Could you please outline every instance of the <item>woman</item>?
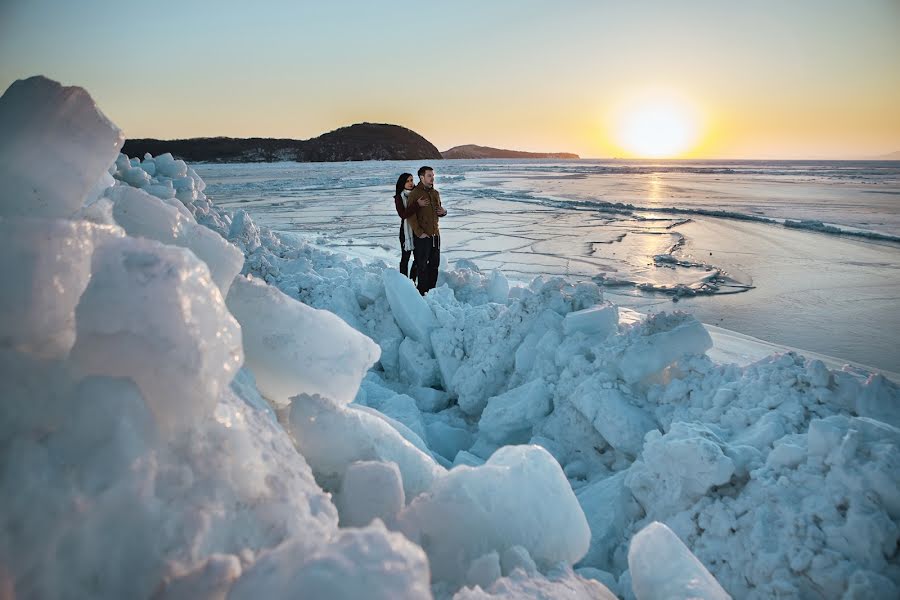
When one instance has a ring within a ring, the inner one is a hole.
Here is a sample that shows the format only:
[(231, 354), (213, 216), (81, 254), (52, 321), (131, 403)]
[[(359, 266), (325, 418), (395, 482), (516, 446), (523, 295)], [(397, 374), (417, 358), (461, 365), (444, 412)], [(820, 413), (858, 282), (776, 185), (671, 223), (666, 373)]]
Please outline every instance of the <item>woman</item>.
[(401, 259), (399, 269), (404, 275), (415, 281), (417, 268), (415, 262), (407, 273), (409, 259), (413, 251), (413, 234), (406, 219), (417, 211), (419, 206), (423, 206), (427, 203), (423, 198), (409, 206), (408, 197), (411, 190), (415, 187), (413, 175), (409, 173), (402, 173), (396, 182), (395, 207), (401, 220), (399, 236), (401, 247)]

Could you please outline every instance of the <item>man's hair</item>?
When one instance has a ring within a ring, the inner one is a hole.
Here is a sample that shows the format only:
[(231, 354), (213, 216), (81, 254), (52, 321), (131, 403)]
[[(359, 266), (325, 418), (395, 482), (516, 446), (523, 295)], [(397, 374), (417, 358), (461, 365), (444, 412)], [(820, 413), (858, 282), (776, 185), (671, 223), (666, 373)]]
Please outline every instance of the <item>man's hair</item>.
[(428, 166), (421, 166), (423, 167), (419, 168), (417, 173), (419, 178), (422, 178), (426, 171), (431, 171), (435, 170), (432, 167)]

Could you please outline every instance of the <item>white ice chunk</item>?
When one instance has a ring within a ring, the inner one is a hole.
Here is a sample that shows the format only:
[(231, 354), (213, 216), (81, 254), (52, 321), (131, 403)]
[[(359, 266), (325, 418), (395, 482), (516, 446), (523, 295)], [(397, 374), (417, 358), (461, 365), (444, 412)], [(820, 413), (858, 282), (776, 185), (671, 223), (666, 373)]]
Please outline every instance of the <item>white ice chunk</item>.
[(635, 462), (629, 470), (626, 481), (634, 496), (650, 515), (666, 515), (685, 509), (705, 495), (712, 486), (727, 484), (735, 470), (734, 462), (723, 452), (725, 445), (714, 433), (701, 424), (676, 422), (665, 435), (655, 430), (647, 434), (641, 459)]
[(156, 166), (157, 175), (174, 179), (186, 176), (188, 172), (186, 163), (182, 160), (177, 160), (169, 153), (165, 153), (155, 157), (154, 161)]
[(183, 570), (179, 564), (171, 567), (175, 572), (170, 574), (160, 588), (155, 591), (154, 596), (160, 600), (193, 600), (197, 598), (226, 598), (231, 585), (239, 578), (242, 572), (240, 560), (236, 555), (214, 554), (187, 570)]
[(484, 464), (485, 460), (467, 451), (462, 450), (457, 453), (454, 459), (453, 464), (454, 467), (462, 465), (473, 467), (476, 467)]
[(665, 524), (654, 522), (645, 527), (632, 538), (628, 554), (628, 561), (634, 594), (637, 600), (655, 600), (663, 598), (688, 598), (700, 600), (723, 600), (731, 598), (707, 569)]
[(83, 373), (133, 378), (159, 423), (170, 428), (187, 427), (211, 413), (223, 389), (227, 387), (243, 361), (239, 326), (227, 310), (206, 266), (189, 251), (145, 239), (125, 238), (106, 243), (95, 250), (92, 264), (93, 276), (76, 309), (76, 341), (70, 356)]
[(671, 316), (661, 313), (656, 315), (644, 325), (645, 335), (640, 337), (626, 349), (620, 363), (619, 368), (625, 381), (629, 383), (636, 383), (645, 377), (656, 373), (685, 355), (690, 354), (701, 354), (712, 347), (712, 339), (703, 325), (692, 316), (682, 313), (675, 313)]
[(85, 197), (84, 206), (89, 206), (101, 198), (109, 188), (115, 185), (115, 179), (110, 175), (108, 171), (104, 171), (94, 184)]
[(540, 573), (529, 574), (523, 570), (518, 570), (496, 581), (486, 590), (479, 587), (467, 587), (462, 589), (453, 596), (453, 600), (520, 600), (529, 599), (552, 600), (616, 600), (616, 596), (612, 593), (600, 582), (580, 576), (561, 563), (548, 571), (546, 576)]
[(369, 338), (353, 329), (333, 313), (312, 308), (257, 280), (236, 276), (227, 299), (228, 307), (241, 325), (244, 348), (248, 365), (256, 377), (261, 392), (274, 404), (285, 405), (290, 397), (300, 393), (322, 394), (342, 403), (349, 403), (354, 399), (361, 380), (371, 365), (377, 361), (380, 351), (378, 346)]
[(384, 269), (383, 276), (385, 291), (393, 317), (404, 334), (423, 345), (431, 353), (430, 331), (437, 326), (434, 315), (423, 298), (416, 289), (411, 280), (395, 269)]
[(606, 302), (600, 305), (582, 310), (568, 313), (563, 320), (563, 331), (567, 336), (579, 332), (599, 341), (604, 339), (616, 331), (618, 324), (618, 309), (616, 305)]
[(152, 177), (156, 176), (156, 163), (152, 156), (148, 152), (144, 158), (141, 162), (141, 168), (144, 170)]
[(539, 565), (548, 566), (560, 562), (572, 564), (583, 556), (589, 545), (590, 532), (582, 511), (559, 465), (548, 452), (537, 446), (508, 446), (497, 451), (485, 465), (474, 468), (462, 466), (456, 467), (436, 482), (429, 493), (413, 499), (401, 515), (401, 528), (411, 539), (419, 541), (429, 556), (434, 580), (464, 583), (471, 562), (490, 552), (502, 553), (512, 546), (523, 546)]
[(863, 385), (862, 393), (858, 395), (856, 405), (857, 413), (861, 416), (873, 418), (895, 427), (900, 427), (900, 388), (881, 374), (872, 374)]
[(403, 381), (417, 387), (427, 387), (439, 385), (440, 377), (438, 363), (424, 346), (411, 338), (407, 337), (401, 343), (399, 349), (399, 371)]
[(260, 233), (259, 229), (255, 224), (249, 214), (244, 210), (239, 210), (235, 212), (228, 234), (228, 238), (237, 244), (244, 248), (245, 252), (252, 252), (261, 246)]
[(531, 428), (540, 419), (550, 413), (552, 392), (548, 384), (543, 379), (539, 378), (489, 399), (479, 422), (479, 431), (489, 439), (498, 443), (507, 442), (518, 433), (525, 432), (525, 440), (531, 437)]
[(80, 208), (101, 176), (114, 162), (124, 139), (124, 134), (101, 113), (88, 93), (80, 87), (67, 87), (41, 76), (14, 81), (0, 99), (0, 180), (3, 186), (0, 216), (69, 217)]
[(119, 172), (119, 178), (130, 186), (137, 188), (142, 188), (150, 184), (151, 178), (149, 174), (143, 169), (139, 167), (129, 167)]
[(371, 399), (373, 400), (368, 405), (381, 413), (401, 423), (423, 441), (427, 437), (422, 419), (422, 415), (415, 402), (411, 397), (404, 394), (391, 394)]
[(341, 527), (364, 527), (377, 518), (384, 522), (389, 528), (393, 526), (400, 511), (406, 503), (402, 485), (402, 479), (399, 469), (395, 463), (368, 461), (360, 461), (350, 465), (345, 472), (340, 490), (335, 499), (335, 504), (339, 511)]
[(573, 405), (594, 427), (609, 444), (617, 450), (636, 456), (640, 453), (646, 433), (658, 427), (654, 420), (647, 412), (631, 403), (620, 390), (600, 388), (596, 379), (592, 378), (586, 381), (576, 390), (571, 399)]
[[(436, 420), (426, 425), (428, 446), (435, 452), (446, 458), (451, 459), (458, 456), (459, 453), (471, 447), (474, 440), (473, 436), (468, 430), (458, 427), (453, 426), (442, 420)], [(484, 461), (479, 460), (478, 464)]]
[(626, 471), (621, 471), (614, 475), (591, 483), (577, 491), (577, 497), (583, 509), (591, 530), (591, 539), (590, 548), (580, 564), (603, 569), (613, 569), (612, 555), (622, 542), (626, 527), (640, 515), (641, 510), (625, 483)]
[(160, 182), (152, 183), (143, 188), (147, 193), (163, 200), (175, 199), (175, 190), (170, 181), (166, 181), (164, 182)]
[(506, 278), (500, 270), (496, 269), (491, 272), (490, 278), (487, 283), (487, 290), (489, 301), (502, 304), (507, 304), (509, 293), (509, 284)]
[(387, 531), (382, 523), (377, 521), (367, 528), (341, 530), (331, 542), (310, 552), (308, 540), (298, 537), (265, 554), (247, 570), (231, 590), (228, 600), (252, 600), (286, 598), (301, 598), (337, 600), (395, 600), (399, 598), (414, 600), (431, 600), (428, 562), (422, 550), (402, 535)]
[(479, 586), (485, 589), (502, 576), (499, 553), (492, 551), (471, 562), (466, 575), (466, 583), (470, 586)]
[(456, 391), (453, 385), (454, 378), (462, 363), (461, 357), (462, 355), (461, 350), (454, 341), (443, 335), (441, 330), (431, 332), (431, 342), (435, 358), (438, 362), (443, 388), (453, 395)]
[(328, 489), (336, 489), (350, 464), (360, 461), (396, 462), (401, 472), (405, 498), (410, 499), (431, 488), (435, 481), (445, 470), (434, 462), (432, 457), (418, 449), (400, 435), (397, 430), (378, 417), (353, 406), (344, 406), (330, 399), (303, 394), (293, 399), (290, 410), (290, 428), (299, 449), (316, 474), (319, 482)]
[(366, 406), (358, 405), (354, 405), (354, 409), (369, 413), (386, 422), (392, 427), (406, 440), (426, 455), (431, 453), (425, 440), (424, 429), (420, 422), (420, 428), (424, 432), (421, 436), (403, 422), (388, 415), (376, 409)]
[(244, 257), (241, 251), (209, 228), (197, 224), (163, 201), (141, 190), (125, 186), (120, 186), (110, 191), (108, 196), (113, 202), (113, 215), (117, 223), (122, 226), (129, 235), (154, 239), (161, 242), (188, 248), (207, 264), (214, 281), (224, 297), (228, 292), (232, 282), (243, 266)]
[(68, 353), (75, 340), (75, 308), (90, 279), (91, 273), (91, 260), (96, 242), (123, 235), (121, 229), (80, 221), (0, 217), (0, 278), (3, 282), (3, 292), (0, 296), (0, 346), (8, 346), (43, 357), (61, 357)]
[(520, 546), (512, 546), (503, 552), (501, 559), (501, 564), (503, 575), (509, 575), (516, 569), (522, 569), (525, 573), (532, 574), (537, 573), (537, 568), (533, 560), (526, 549)]
[(415, 403), (422, 412), (436, 413), (442, 411), (449, 405), (450, 397), (447, 392), (427, 387), (422, 387), (414, 386), (409, 389), (409, 394), (415, 399)]

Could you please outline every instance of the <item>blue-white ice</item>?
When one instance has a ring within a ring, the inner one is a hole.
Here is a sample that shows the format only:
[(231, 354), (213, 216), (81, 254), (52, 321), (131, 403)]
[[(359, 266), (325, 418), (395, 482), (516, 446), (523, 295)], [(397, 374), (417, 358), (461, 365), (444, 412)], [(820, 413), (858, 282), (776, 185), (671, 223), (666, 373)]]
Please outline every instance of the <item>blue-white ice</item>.
[[(333, 238), (317, 233), (313, 244), (259, 225), (245, 212), (230, 213), (210, 202), (194, 169), (168, 156), (116, 159), (105, 141), (119, 135), (84, 92), (31, 78), (0, 100), (0, 110), (27, 115), (29, 105), (87, 116), (83, 119), (55, 119), (53, 135), (0, 136), (0, 152), (14, 142), (29, 156), (51, 155), (58, 140), (65, 140), (67, 168), (39, 161), (24, 163), (15, 180), (37, 195), (0, 204), (1, 305), (12, 314), (0, 323), (0, 584), (17, 597), (272, 598), (302, 596), (337, 598), (652, 598), (684, 591), (707, 597), (896, 597), (900, 586), (900, 388), (884, 376), (788, 353), (750, 357), (764, 346), (702, 325), (686, 312), (643, 315), (607, 303), (598, 284), (543, 277), (512, 288), (500, 271), (480, 272), (472, 261), (441, 273), (438, 287), (422, 299), (389, 264), (321, 250)], [(64, 190), (71, 186), (86, 191), (74, 206)], [(185, 222), (205, 226), (209, 234), (189, 235)]]
[[(673, 298), (705, 322), (766, 340), (900, 373), (900, 351), (895, 341), (900, 332), (900, 171), (900, 162), (736, 162), (504, 161), (432, 161), (449, 214), (442, 224), (443, 254), (450, 263), (469, 258), (485, 272), (498, 267), (510, 279), (526, 282), (538, 274), (597, 281), (617, 303), (646, 312), (671, 309)], [(283, 231), (297, 231), (329, 248), (391, 260), (398, 254), (398, 223), (391, 199), (393, 182), (401, 171), (416, 172), (418, 163), (365, 162), (333, 164), (196, 165), (209, 186), (207, 192), (221, 206), (246, 209), (258, 222)]]

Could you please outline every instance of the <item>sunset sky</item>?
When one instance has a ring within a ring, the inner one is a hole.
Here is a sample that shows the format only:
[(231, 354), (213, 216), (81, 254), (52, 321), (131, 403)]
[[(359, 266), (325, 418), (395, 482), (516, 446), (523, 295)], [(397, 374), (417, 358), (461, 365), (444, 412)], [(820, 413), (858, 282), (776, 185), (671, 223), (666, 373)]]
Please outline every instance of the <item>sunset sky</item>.
[(900, 4), (897, 0), (655, 1), (516, 1), (457, 0), (451, 3), (343, 1), (315, 2), (269, 0), (253, 2), (183, 0), (179, 2), (0, 0), (0, 88), (35, 73), (88, 89), (105, 113), (131, 137), (175, 138), (209, 136), (309, 138), (341, 126), (363, 121), (401, 124), (419, 132), (442, 150), (467, 143), (536, 151), (572, 151), (584, 157), (670, 156), (688, 158), (869, 158), (900, 150)]

